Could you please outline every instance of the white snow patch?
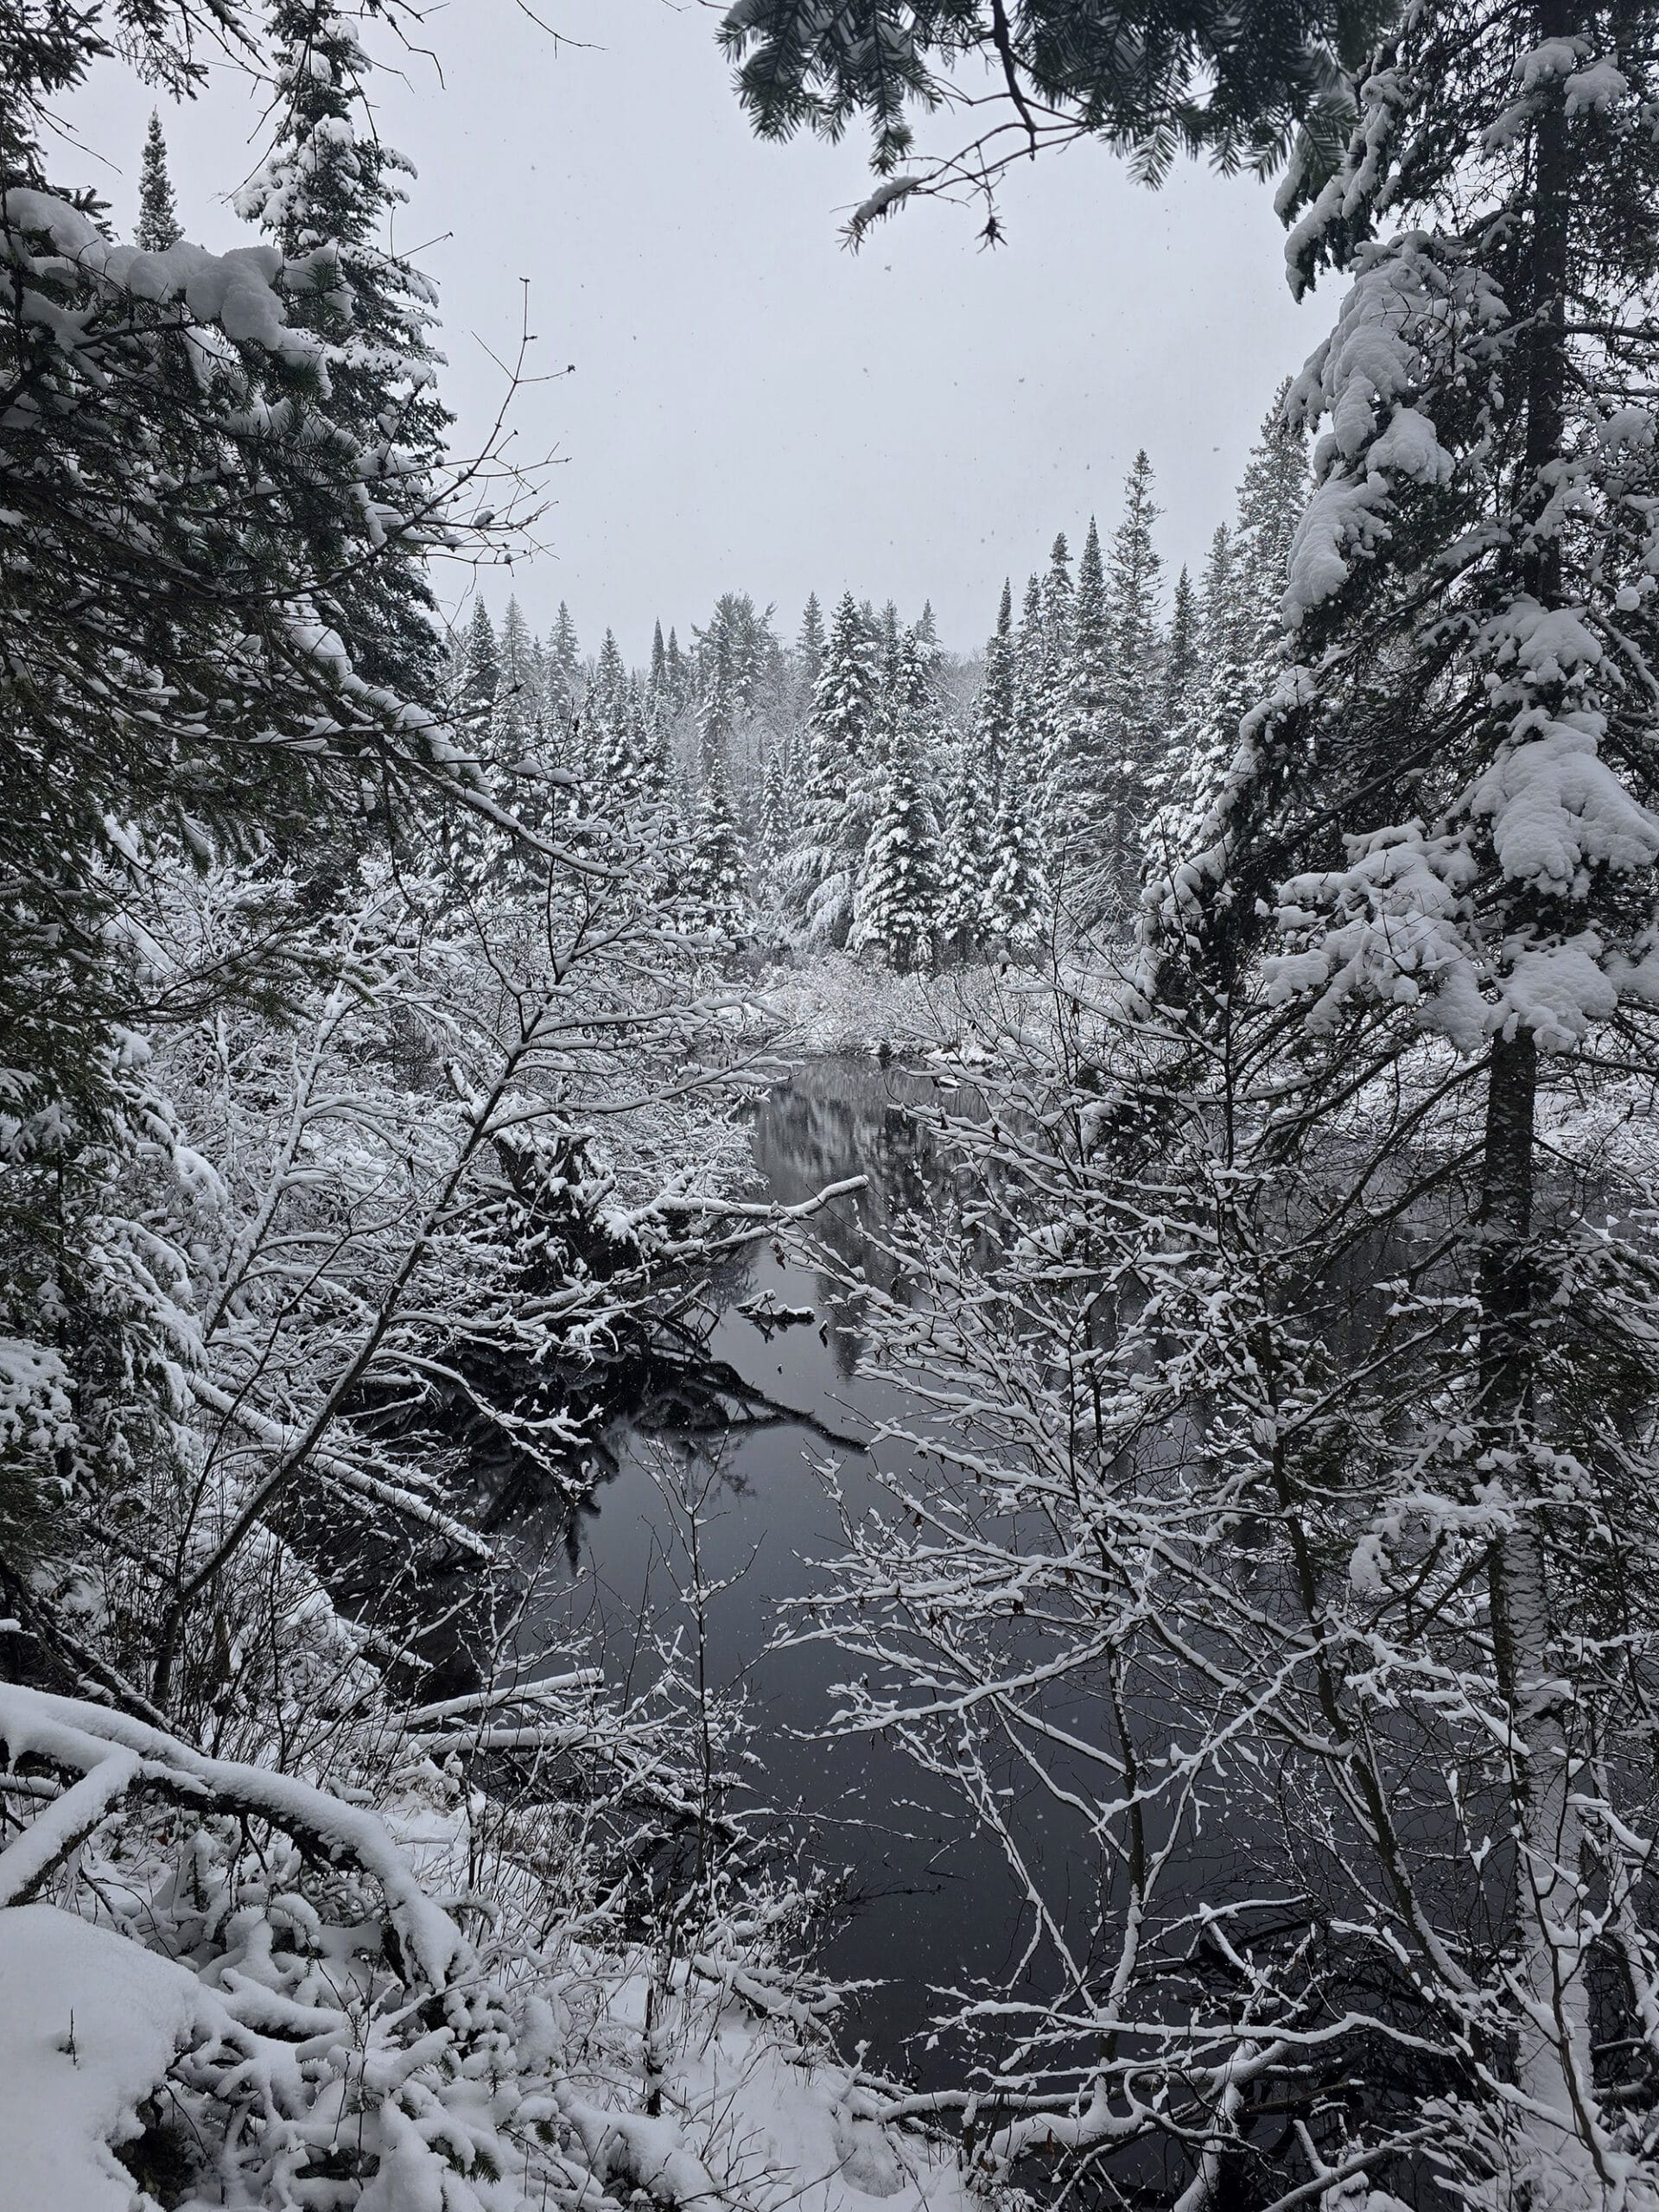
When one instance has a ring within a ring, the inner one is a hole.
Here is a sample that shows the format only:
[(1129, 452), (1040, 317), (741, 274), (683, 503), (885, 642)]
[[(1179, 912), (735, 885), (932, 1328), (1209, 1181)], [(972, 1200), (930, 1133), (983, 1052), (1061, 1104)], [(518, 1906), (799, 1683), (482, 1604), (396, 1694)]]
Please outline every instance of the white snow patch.
[(54, 1906), (36, 1902), (0, 1914), (0, 2212), (130, 2212), (140, 2194), (113, 2149), (141, 2132), (135, 2108), (151, 2094), (194, 2030), (198, 2003), (197, 1980), (186, 1967)]

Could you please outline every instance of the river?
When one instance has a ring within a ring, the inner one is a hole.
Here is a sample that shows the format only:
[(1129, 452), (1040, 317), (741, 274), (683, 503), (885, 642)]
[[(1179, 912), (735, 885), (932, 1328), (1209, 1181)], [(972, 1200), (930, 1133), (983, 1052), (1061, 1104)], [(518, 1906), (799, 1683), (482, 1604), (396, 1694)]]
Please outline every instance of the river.
[[(871, 2064), (926, 2079), (935, 2072), (925, 2041), (938, 1989), (1007, 1981), (1016, 1963), (1020, 1906), (1000, 1853), (964, 1825), (950, 1796), (880, 1740), (823, 1738), (849, 1661), (827, 1644), (777, 1648), (780, 1602), (812, 1591), (815, 1562), (839, 1549), (838, 1509), (821, 1469), (833, 1464), (846, 1510), (858, 1514), (887, 1499), (855, 1440), (902, 1409), (899, 1393), (857, 1376), (856, 1318), (836, 1309), (830, 1284), (798, 1254), (768, 1238), (721, 1277), (708, 1350), (756, 1395), (746, 1415), (711, 1429), (653, 1421), (650, 1431), (612, 1434), (617, 1464), (568, 1530), (571, 1600), (601, 1639), (613, 1675), (639, 1666), (633, 1653), (643, 1606), (665, 1624), (676, 1612), (671, 1516), (662, 1491), (667, 1464), (680, 1491), (709, 1493), (702, 1564), (706, 1582), (737, 1578), (709, 1610), (710, 1676), (720, 1688), (742, 1687), (753, 1732), (755, 1802), (785, 1823), (812, 1863), (849, 1877), (849, 1908), (838, 1916), (817, 1961), (830, 1977), (873, 1984), (848, 2005), (843, 2045), (868, 2038)], [(940, 1173), (926, 1133), (908, 1109), (935, 1096), (931, 1080), (842, 1058), (806, 1062), (757, 1107), (753, 1141), (762, 1195), (790, 1206), (851, 1175), (868, 1178), (866, 1192), (836, 1201), (811, 1224), (812, 1232), (877, 1274), (882, 1262), (868, 1240), (893, 1213), (924, 1198)], [(812, 1312), (812, 1319), (777, 1327), (752, 1317), (754, 1305)], [(884, 1464), (902, 1470), (904, 1452), (887, 1444)]]

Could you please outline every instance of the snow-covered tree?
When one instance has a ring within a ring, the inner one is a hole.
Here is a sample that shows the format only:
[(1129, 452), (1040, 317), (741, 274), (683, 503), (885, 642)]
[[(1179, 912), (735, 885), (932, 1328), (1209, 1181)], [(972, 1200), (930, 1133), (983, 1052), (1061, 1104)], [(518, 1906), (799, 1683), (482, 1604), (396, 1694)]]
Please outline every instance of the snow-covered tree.
[(715, 752), (707, 764), (699, 800), (685, 890), (690, 917), (697, 931), (730, 949), (743, 943), (751, 932), (752, 912), (740, 836), (722, 753)]
[(495, 643), (496, 681), (492, 706), (492, 748), (498, 761), (514, 764), (530, 751), (537, 728), (543, 678), (540, 652), (516, 599), (510, 598), (504, 613), (500, 632)]
[(821, 607), (816, 593), (811, 593), (806, 602), (796, 645), (796, 658), (800, 685), (809, 704), (814, 696), (821, 672), (826, 642)]
[(134, 233), (135, 243), (146, 252), (162, 252), (177, 243), (182, 235), (168, 171), (166, 142), (158, 111), (151, 111), (141, 160), (137, 219)]
[(437, 300), (430, 282), (389, 247), (387, 231), (413, 168), (374, 129), (365, 105), (372, 67), (355, 20), (322, 0), (275, 0), (268, 17), (276, 103), (276, 140), (269, 156), (235, 195), (237, 212), (273, 238), (290, 265), (285, 285), (291, 320), (320, 339), (333, 418), (351, 427), (373, 470), (363, 493), (365, 528), (381, 550), (378, 561), (343, 568), (323, 597), (358, 639), (358, 661), (365, 677), (435, 702), (442, 681), (442, 646), (425, 563), (431, 534), (421, 511), (443, 465), (450, 416), (437, 396), (432, 334)]
[(1011, 585), (1005, 578), (995, 627), (985, 646), (982, 683), (976, 711), (976, 738), (984, 772), (988, 804), (994, 809), (999, 798), (1002, 768), (1014, 740), (1018, 697), (1018, 682), (1013, 626)]
[(457, 658), (460, 709), (478, 728), (481, 738), (486, 734), (500, 683), (500, 668), (495, 626), (485, 601), (475, 597)]
[(544, 648), (547, 723), (550, 736), (556, 736), (565, 748), (570, 744), (584, 699), (585, 683), (576, 629), (566, 604), (561, 601), (553, 627), (550, 632)]
[(1162, 653), (1160, 587), (1162, 564), (1152, 536), (1159, 512), (1152, 499), (1152, 467), (1144, 450), (1137, 454), (1125, 483), (1124, 512), (1113, 537), (1104, 578), (1109, 634), (1110, 679), (1105, 722), (1110, 798), (1110, 829), (1126, 877), (1135, 873), (1138, 831), (1149, 810), (1149, 795), (1158, 772), (1163, 727)]
[[(1172, 597), (1170, 622), (1164, 652), (1164, 722), (1166, 732), (1177, 731), (1192, 713), (1193, 691), (1200, 670), (1201, 638), (1199, 600), (1185, 563), (1179, 572)], [(1171, 772), (1166, 764), (1166, 784)]]
[(1041, 832), (1027, 798), (1021, 765), (1016, 759), (1007, 765), (991, 841), (984, 906), (984, 929), (988, 944), (1019, 961), (1033, 957), (1049, 937), (1051, 920), (1051, 886), (1044, 861)]
[(789, 905), (811, 938), (829, 944), (844, 944), (851, 925), (863, 830), (851, 804), (855, 785), (868, 770), (876, 732), (880, 691), (874, 647), (860, 609), (849, 590), (836, 608), (806, 731), (807, 764), (798, 840), (790, 861), (785, 888)]
[(1238, 494), (1236, 532), (1239, 589), (1248, 626), (1247, 645), (1256, 696), (1264, 696), (1277, 677), (1285, 632), (1283, 606), (1295, 535), (1312, 490), (1306, 432), (1287, 405), (1291, 388), (1288, 381), (1277, 392), (1249, 457)]
[(1109, 717), (1115, 702), (1116, 648), (1097, 529), (1091, 516), (1071, 599), (1069, 643), (1061, 667), (1063, 687), (1045, 797), (1046, 814), (1055, 832), (1054, 855), (1068, 880), (1082, 868), (1087, 868), (1112, 829), (1108, 810), (1111, 773)]
[(850, 947), (872, 950), (897, 973), (927, 969), (933, 964), (940, 924), (942, 865), (938, 825), (930, 791), (929, 747), (934, 702), (929, 647), (912, 630), (902, 639), (892, 692), (874, 817), (859, 861)]
[[(1293, 538), (1285, 599), (1294, 657), (1249, 714), (1192, 846), (1153, 863), (1135, 976), (1121, 997), (1058, 991), (1051, 1033), (1002, 1039), (992, 1114), (957, 1135), (983, 1205), (901, 1255), (925, 1294), (862, 1309), (892, 1375), (923, 1376), (932, 1418), (890, 1516), (851, 1530), (833, 1611), (849, 1662), (841, 1726), (901, 1729), (934, 1775), (956, 1777), (1030, 1897), (1050, 1989), (986, 1991), (969, 2017), (1011, 2038), (979, 2092), (1007, 2115), (982, 2153), (995, 2173), (1045, 2145), (1130, 2190), (1154, 2165), (1168, 2200), (1612, 2209), (1650, 2196), (1658, 1953), (1649, 1683), (1658, 1644), (1650, 1147), (1611, 1135), (1659, 1077), (1651, 962), (1659, 934), (1654, 389), (1655, 11), (1438, 3), (1407, 10), (1363, 73), (1351, 141), (1331, 169), (1304, 143), (1285, 199), (1298, 277), (1334, 264), (1352, 278), (1332, 333), (1293, 387), (1290, 419), (1314, 434), (1314, 492)], [(1009, 1762), (1074, 1823), (1065, 1851), (1032, 1852), (1006, 1797)], [(1237, 1878), (1214, 1844), (1222, 1804)]]
[(958, 960), (969, 961), (979, 954), (986, 936), (988, 896), (995, 834), (997, 825), (996, 805), (983, 772), (982, 758), (972, 746), (962, 746), (947, 798), (940, 858), (937, 926), (944, 945)]

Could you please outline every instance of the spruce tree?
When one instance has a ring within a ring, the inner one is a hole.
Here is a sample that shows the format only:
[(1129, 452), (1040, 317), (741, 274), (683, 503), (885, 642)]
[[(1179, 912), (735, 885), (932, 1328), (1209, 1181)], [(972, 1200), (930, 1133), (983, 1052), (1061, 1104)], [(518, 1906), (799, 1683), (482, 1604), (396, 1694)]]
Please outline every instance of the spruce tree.
[(613, 632), (607, 627), (585, 695), (580, 728), (582, 768), (588, 784), (590, 807), (601, 811), (606, 802), (608, 765), (625, 735), (627, 716), (627, 672)]
[(162, 252), (178, 242), (182, 236), (168, 172), (166, 143), (159, 113), (152, 109), (141, 160), (137, 219), (134, 233), (135, 242), (143, 251)]
[(814, 695), (821, 671), (825, 647), (825, 639), (821, 608), (816, 593), (811, 593), (804, 607), (796, 647), (797, 671), (800, 687), (809, 702)]
[(1056, 692), (1051, 677), (1049, 646), (1045, 626), (1042, 582), (1034, 573), (1027, 580), (1014, 646), (1014, 750), (1017, 750), (1027, 772), (1045, 780), (1054, 749), (1055, 735), (1051, 715)]
[(984, 900), (984, 931), (988, 944), (1006, 957), (1023, 963), (1036, 957), (1047, 935), (1051, 893), (1039, 834), (1030, 811), (1021, 765), (1016, 758), (1007, 765), (991, 845), (990, 865)]
[(1237, 543), (1232, 531), (1222, 524), (1213, 535), (1198, 598), (1198, 654), (1193, 695), (1186, 718), (1175, 728), (1166, 794), (1172, 830), (1178, 845), (1183, 845), (1216, 798), (1238, 747), (1241, 720), (1260, 696), (1252, 670), (1253, 610), (1241, 580)]
[(1011, 585), (1005, 578), (995, 627), (985, 646), (982, 683), (976, 710), (975, 734), (983, 803), (994, 816), (999, 799), (1003, 765), (1014, 740), (1016, 714), (1017, 683), (1016, 655), (1013, 631)]
[(938, 820), (929, 791), (932, 707), (930, 648), (912, 630), (902, 639), (890, 696), (888, 721), (874, 813), (859, 862), (854, 921), (848, 943), (854, 950), (870, 949), (899, 974), (932, 967), (940, 925), (942, 870)]
[(521, 760), (530, 750), (531, 734), (535, 727), (540, 681), (539, 652), (515, 596), (509, 598), (496, 647), (496, 684), (492, 706), (493, 747), (497, 760), (510, 764)]
[(1185, 563), (1179, 570), (1172, 597), (1171, 616), (1165, 652), (1163, 719), (1166, 731), (1179, 730), (1192, 712), (1194, 686), (1198, 680), (1200, 664), (1200, 613), (1198, 595)]
[(942, 849), (938, 925), (946, 949), (960, 962), (972, 961), (982, 950), (986, 933), (988, 895), (991, 871), (997, 808), (983, 773), (982, 756), (976, 747), (965, 744), (960, 751), (948, 798)]
[(444, 461), (450, 416), (437, 396), (432, 340), (436, 297), (429, 281), (390, 250), (385, 238), (412, 165), (379, 137), (367, 112), (365, 86), (373, 69), (353, 22), (324, 0), (274, 0), (268, 21), (279, 106), (276, 142), (268, 160), (234, 197), (238, 213), (265, 229), (292, 265), (285, 281), (290, 320), (321, 341), (334, 416), (349, 426), (372, 457), (386, 493), (365, 499), (365, 524), (380, 555), (345, 567), (322, 600), (359, 638), (362, 673), (435, 702), (442, 683), (442, 642), (425, 563), (429, 532), (408, 515), (436, 497), (432, 484)]
[(690, 914), (697, 930), (726, 949), (736, 948), (750, 935), (751, 914), (736, 820), (723, 755), (716, 751), (707, 764), (699, 799), (686, 885)]
[(1106, 597), (1105, 578), (1096, 525), (1091, 516), (1071, 601), (1069, 648), (1061, 666), (1064, 686), (1047, 785), (1046, 812), (1054, 830), (1054, 850), (1069, 880), (1097, 853), (1107, 823), (1109, 720), (1114, 706), (1115, 644)]
[(460, 658), (461, 710), (480, 732), (487, 732), (500, 682), (500, 669), (495, 629), (485, 601), (480, 596), (474, 601)]
[(1287, 410), (1291, 386), (1288, 380), (1279, 389), (1249, 457), (1238, 493), (1236, 533), (1238, 586), (1245, 633), (1241, 640), (1257, 697), (1271, 690), (1281, 664), (1285, 631), (1282, 607), (1289, 577), (1289, 561), (1295, 534), (1313, 487), (1306, 434)]
[(788, 866), (785, 894), (790, 910), (812, 940), (836, 946), (845, 944), (853, 918), (853, 902), (864, 832), (852, 802), (855, 784), (864, 775), (874, 750), (880, 696), (874, 646), (865, 620), (849, 590), (836, 608), (807, 728), (807, 767), (798, 839)]
[(584, 696), (585, 686), (576, 630), (566, 604), (562, 601), (544, 648), (545, 715), (550, 746), (559, 756), (560, 765), (575, 767), (570, 748)]
[(1152, 535), (1159, 512), (1153, 500), (1151, 464), (1144, 450), (1138, 453), (1126, 480), (1124, 512), (1113, 537), (1105, 576), (1110, 675), (1103, 712), (1101, 834), (1090, 863), (1070, 898), (1079, 919), (1092, 924), (1131, 903), (1140, 871), (1143, 831), (1151, 819), (1161, 771), (1164, 729), (1163, 644), (1160, 619), (1160, 561)]

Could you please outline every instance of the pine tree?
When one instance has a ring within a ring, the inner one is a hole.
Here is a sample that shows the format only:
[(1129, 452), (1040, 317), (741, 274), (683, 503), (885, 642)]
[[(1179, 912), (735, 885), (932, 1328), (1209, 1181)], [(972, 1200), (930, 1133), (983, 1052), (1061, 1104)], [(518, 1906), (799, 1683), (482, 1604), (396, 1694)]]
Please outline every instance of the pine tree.
[(1072, 639), (1074, 588), (1071, 573), (1071, 556), (1067, 538), (1063, 531), (1057, 534), (1051, 549), (1050, 565), (1042, 583), (1042, 623), (1051, 658), (1063, 665), (1070, 653)]
[(1038, 775), (1045, 775), (1053, 749), (1054, 734), (1050, 725), (1051, 687), (1048, 645), (1045, 625), (1041, 580), (1034, 574), (1029, 577), (1024, 593), (1020, 622), (1014, 641), (1014, 734), (1012, 744), (1026, 764), (1036, 763)]
[(1214, 532), (1198, 599), (1198, 664), (1192, 700), (1185, 718), (1172, 734), (1172, 752), (1165, 795), (1171, 831), (1179, 849), (1214, 801), (1238, 747), (1240, 721), (1259, 697), (1251, 663), (1252, 608), (1241, 586), (1237, 543), (1233, 532), (1224, 524)]
[(836, 609), (807, 728), (807, 780), (802, 803), (799, 836), (788, 867), (785, 891), (788, 906), (810, 939), (834, 945), (845, 944), (850, 925), (864, 830), (851, 804), (852, 791), (872, 755), (880, 701), (874, 648), (867, 624), (849, 590)]
[(418, 505), (444, 460), (450, 416), (437, 397), (432, 340), (436, 296), (429, 281), (382, 243), (411, 164), (381, 139), (366, 114), (365, 87), (373, 68), (352, 20), (323, 0), (274, 0), (268, 21), (280, 107), (276, 142), (269, 159), (234, 198), (238, 214), (266, 230), (293, 266), (285, 282), (289, 320), (322, 341), (333, 415), (363, 441), (387, 490), (384, 499), (365, 499), (365, 529), (381, 548), (377, 560), (346, 564), (330, 593), (341, 622), (360, 639), (359, 667), (365, 676), (435, 703), (443, 681), (442, 641), (425, 564), (426, 532), (410, 528), (397, 511)]
[(141, 161), (137, 219), (134, 234), (136, 245), (147, 252), (163, 252), (182, 237), (168, 173), (166, 143), (159, 113), (152, 110)]
[(677, 712), (684, 707), (691, 695), (691, 674), (690, 665), (678, 643), (675, 628), (671, 625), (665, 653), (665, 669), (670, 698)]
[(697, 728), (701, 758), (705, 776), (713, 760), (726, 755), (740, 708), (743, 674), (740, 644), (729, 611), (722, 602), (717, 604), (710, 621), (700, 639), (699, 664), (700, 686), (697, 709)]

